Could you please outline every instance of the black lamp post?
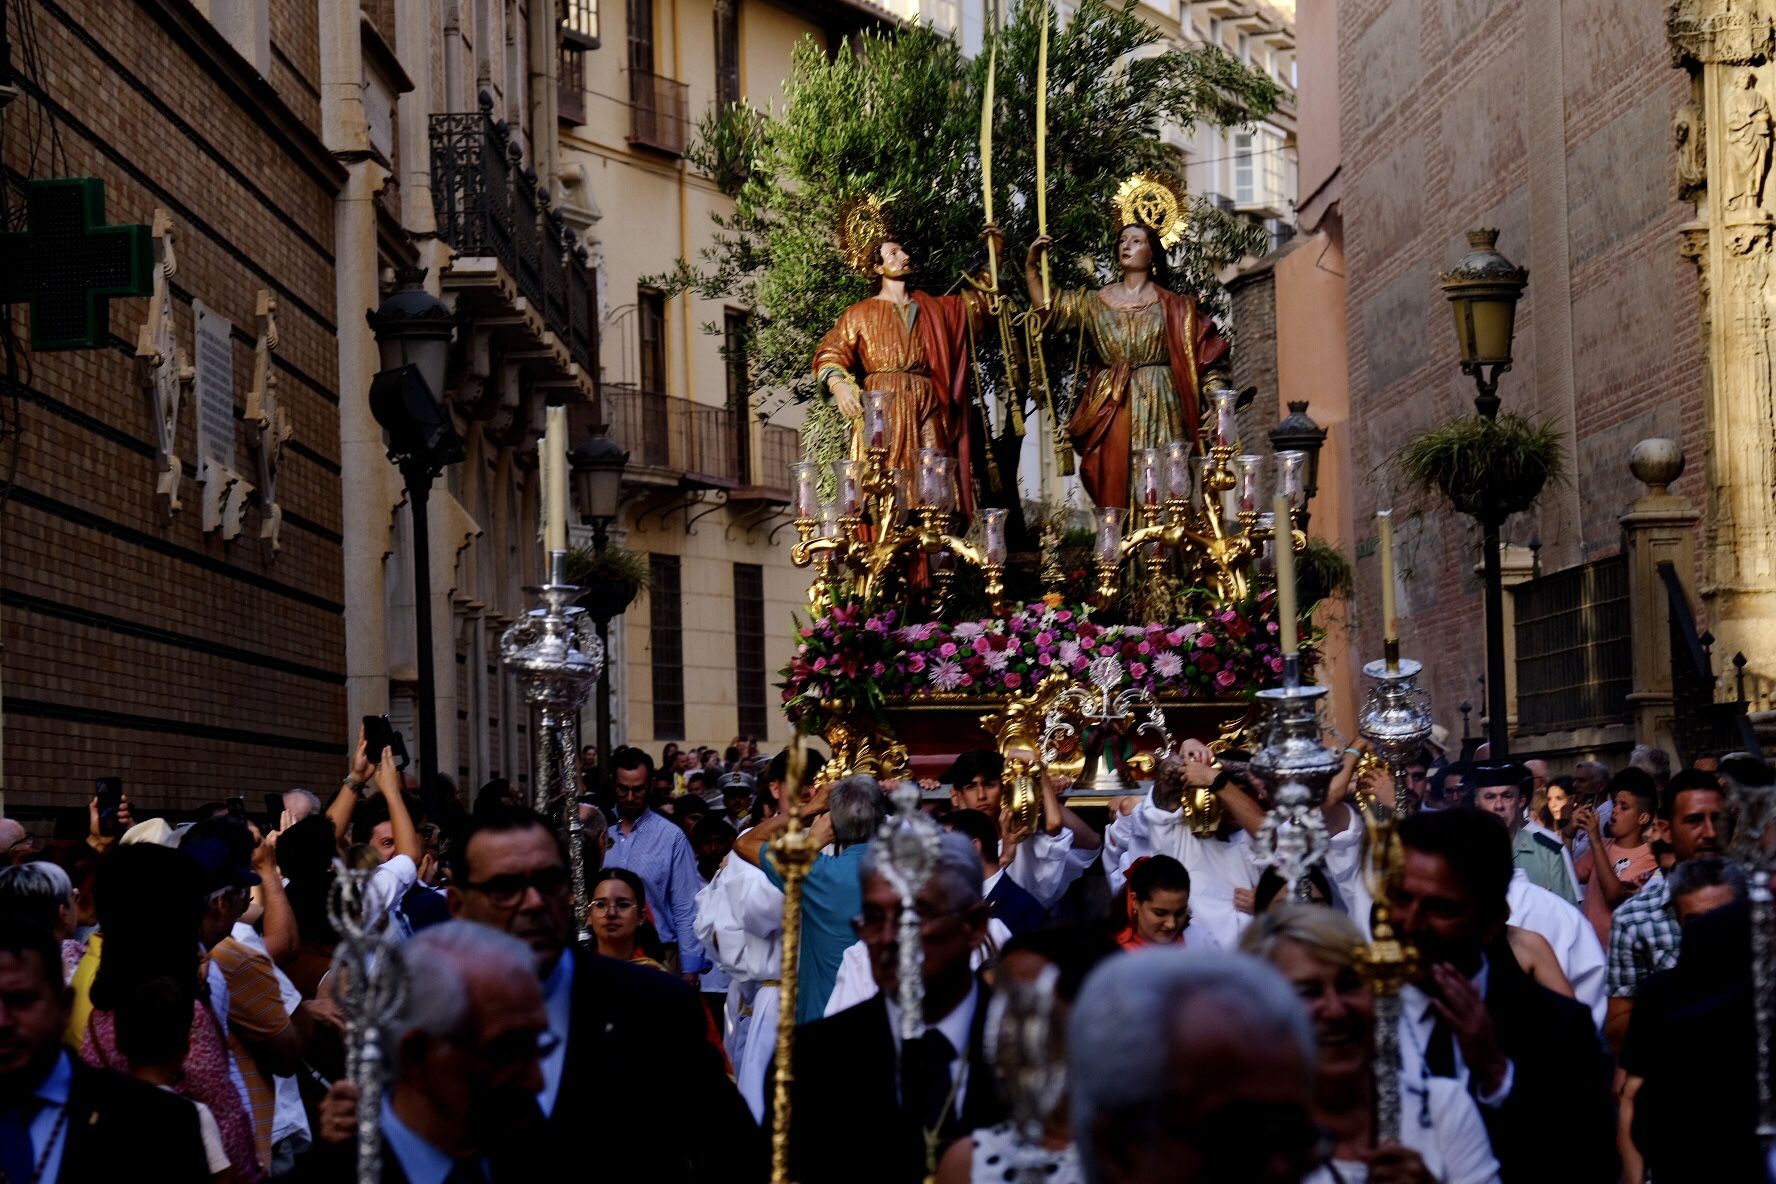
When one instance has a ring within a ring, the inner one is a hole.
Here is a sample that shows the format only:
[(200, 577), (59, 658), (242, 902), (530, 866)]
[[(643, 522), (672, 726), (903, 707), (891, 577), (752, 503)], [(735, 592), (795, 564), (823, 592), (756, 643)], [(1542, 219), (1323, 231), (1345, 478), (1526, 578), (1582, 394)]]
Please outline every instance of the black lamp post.
[(372, 380), (369, 397), (372, 413), (388, 437), (388, 457), (398, 465), (412, 505), (415, 613), (418, 677), (418, 735), (421, 795), (430, 803), (437, 791), (437, 747), (427, 501), (432, 483), (445, 466), (464, 460), (463, 444), (442, 398), (455, 317), (450, 307), (424, 289), (425, 268), (401, 269), (398, 286), (367, 319), (377, 341), (383, 369)]
[(1308, 401), (1294, 400), (1288, 403), (1290, 414), (1273, 427), (1268, 436), (1274, 452), (1298, 451), (1304, 454), (1303, 490), (1304, 498), (1299, 517), (1301, 530), (1306, 531), (1312, 499), (1317, 495), (1317, 479), (1320, 453), (1329, 432), (1307, 415)]
[[(1474, 377), (1478, 391), (1474, 406), (1485, 419), (1495, 418), (1500, 403), (1496, 393), (1498, 377), (1511, 367), (1515, 309), (1527, 282), (1527, 271), (1514, 265), (1496, 250), (1498, 232), (1492, 228), (1468, 231), (1470, 250), (1439, 282), (1453, 309), (1463, 373)], [(1490, 760), (1504, 760), (1509, 753), (1503, 625), (1503, 594), (1499, 531), (1508, 512), (1496, 506), (1497, 490), (1488, 491), (1489, 504), (1479, 513), (1484, 533), (1484, 551), (1488, 732)]]
[[(608, 544), (608, 528), (620, 511), (622, 478), (630, 454), (609, 438), (606, 426), (598, 426), (591, 438), (573, 449), (569, 456), (581, 513), (594, 530), (594, 554), (603, 554)], [(623, 612), (636, 594), (634, 584), (600, 574), (589, 581), (580, 602), (594, 621), (605, 658), (597, 688), (597, 744), (600, 770), (609, 769), (611, 734), (611, 657), (608, 639), (608, 623)]]

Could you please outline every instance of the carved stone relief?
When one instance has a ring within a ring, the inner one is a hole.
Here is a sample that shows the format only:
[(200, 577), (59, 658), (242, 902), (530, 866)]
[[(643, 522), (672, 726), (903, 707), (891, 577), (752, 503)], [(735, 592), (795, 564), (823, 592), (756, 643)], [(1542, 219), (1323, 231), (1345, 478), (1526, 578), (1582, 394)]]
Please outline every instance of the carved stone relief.
[(282, 512), (277, 500), (276, 484), (283, 448), (294, 432), (288, 411), (283, 407), (271, 355), (278, 347), (275, 295), (267, 288), (257, 292), (256, 313), (258, 328), (252, 384), (248, 392), (245, 416), (250, 430), (249, 445), (257, 453), (260, 477), (260, 499), (263, 515), (260, 534), (274, 556), (281, 550), (280, 536)]
[(136, 350), (139, 375), (154, 403), (158, 473), (156, 494), (164, 498), (167, 514), (176, 514), (182, 507), (179, 491), (183, 465), (176, 453), (180, 409), (195, 380), (195, 371), (177, 340), (171, 278), (178, 271), (173, 226), (165, 211), (157, 208), (151, 218), (154, 260), (153, 288), (147, 317), (139, 332)]

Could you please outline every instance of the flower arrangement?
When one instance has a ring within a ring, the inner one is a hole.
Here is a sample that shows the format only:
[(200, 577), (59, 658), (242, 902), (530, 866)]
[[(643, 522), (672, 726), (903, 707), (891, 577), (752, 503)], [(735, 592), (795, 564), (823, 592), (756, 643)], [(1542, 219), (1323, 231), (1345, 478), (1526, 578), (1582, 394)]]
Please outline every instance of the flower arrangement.
[(1121, 660), (1126, 684), (1167, 698), (1241, 699), (1279, 681), (1283, 666), (1272, 594), (1184, 622), (1116, 625), (1093, 622), (1090, 608), (1051, 595), (996, 618), (901, 625), (896, 609), (869, 610), (859, 603), (841, 604), (798, 630), (796, 650), (782, 673), (783, 702), (789, 719), (818, 727), (841, 706), (873, 715), (891, 700), (933, 696), (991, 697), (1026, 692), (1057, 667), (1082, 678), (1094, 658), (1110, 655)]

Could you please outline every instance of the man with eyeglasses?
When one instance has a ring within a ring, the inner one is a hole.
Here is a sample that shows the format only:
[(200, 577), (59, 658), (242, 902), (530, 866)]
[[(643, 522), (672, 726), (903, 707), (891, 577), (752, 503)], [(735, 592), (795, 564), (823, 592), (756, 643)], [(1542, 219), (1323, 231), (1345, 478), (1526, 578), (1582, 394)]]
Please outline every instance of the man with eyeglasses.
[(23, 862), (33, 854), (36, 848), (35, 837), (14, 819), (0, 818), (0, 864), (15, 865)]
[(628, 868), (642, 878), (659, 937), (668, 952), (667, 962), (695, 987), (698, 975), (710, 965), (694, 930), (696, 898), (703, 886), (688, 835), (681, 826), (652, 809), (652, 758), (638, 748), (619, 750), (612, 762), (617, 823), (609, 832), (610, 848), (604, 855), (604, 866)]
[[(587, 1122), (609, 1104), (606, 1089), (613, 1073), (621, 1072), (628, 1097), (673, 1100), (674, 1105), (638, 1104), (622, 1113), (622, 1135), (600, 1143), (595, 1160), (600, 1178), (666, 1184), (745, 1183), (766, 1177), (765, 1145), (718, 1052), (706, 1039), (707, 1018), (694, 989), (669, 975), (569, 948), (574, 924), (570, 871), (560, 842), (543, 817), (524, 809), (502, 805), (473, 818), (452, 851), (452, 881), (446, 892), (452, 916), (500, 929), (528, 945), (542, 987), (551, 1046), (542, 1056), (536, 1100), (547, 1122), (545, 1143), (560, 1164), (586, 1158)], [(685, 1139), (676, 1115), (697, 1112), (705, 1123), (699, 1138)]]
[[(941, 836), (933, 871), (914, 902), (920, 921), (923, 1030), (915, 1040), (904, 1040), (898, 1003), (900, 896), (878, 869), (877, 844), (870, 844), (859, 866), (863, 905), (852, 925), (867, 947), (879, 993), (861, 1004), (797, 1028), (789, 1175), (800, 1184), (903, 1184), (929, 1177), (932, 1151), (1005, 1117), (982, 1046), (990, 993), (972, 969), (972, 953), (987, 932), (988, 908), (981, 898), (981, 858), (965, 836), (949, 831)], [(858, 1116), (868, 1115), (868, 1146), (860, 1146)], [(767, 1128), (774, 1098), (767, 1096)]]
[[(383, 1177), (384, 1184), (501, 1184), (539, 1179), (554, 1164), (537, 1138), (543, 1120), (535, 1099), (542, 1080), (541, 1060), (549, 1054), (554, 1042), (530, 950), (520, 941), (482, 925), (457, 920), (431, 927), (399, 948), (407, 969), (408, 991), (404, 1013), (393, 1029), (394, 1072), (381, 1114)], [(352, 1178), (345, 1164), (355, 1146), (357, 1087), (350, 1080), (334, 1083), (319, 1109), (320, 1142), (333, 1150), (312, 1164), (314, 1180)]]

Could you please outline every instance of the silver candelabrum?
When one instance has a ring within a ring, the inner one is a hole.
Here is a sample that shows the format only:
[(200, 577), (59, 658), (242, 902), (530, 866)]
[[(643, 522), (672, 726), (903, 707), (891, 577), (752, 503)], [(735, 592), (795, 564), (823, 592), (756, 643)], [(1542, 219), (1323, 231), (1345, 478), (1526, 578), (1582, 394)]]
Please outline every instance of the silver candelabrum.
[(1253, 757), (1250, 767), (1270, 784), (1273, 805), (1255, 841), (1257, 861), (1272, 868), (1290, 885), (1295, 896), (1306, 898), (1308, 872), (1325, 858), (1331, 842), (1320, 810), (1332, 778), (1342, 769), (1342, 756), (1320, 741), (1319, 701), (1327, 693), (1324, 687), (1295, 685), (1291, 679), (1282, 687), (1257, 692), (1270, 706), (1267, 742)]
[(905, 780), (892, 793), (894, 812), (884, 821), (874, 841), (877, 869), (900, 899), (901, 911), (898, 923), (898, 991), (903, 1043), (917, 1039), (924, 1030), (922, 962), (922, 919), (917, 912), (916, 899), (935, 869), (942, 835), (936, 823), (920, 808), (921, 793), (915, 781)]
[(569, 603), (584, 590), (565, 580), (565, 551), (550, 552), (550, 580), (541, 587), (526, 589), (539, 595), (543, 603), (506, 629), (501, 638), (502, 662), (516, 677), (531, 710), (533, 801), (537, 811), (546, 816), (553, 798), (561, 797), (561, 826), (568, 838), (578, 939), (582, 946), (590, 942), (583, 824), (580, 816), (579, 713), (604, 667), (605, 653), (584, 610)]
[(1062, 761), (1058, 742), (1070, 736), (1085, 744), (1081, 729), (1096, 732), (1099, 749), (1092, 777), (1078, 788), (1083, 793), (1118, 795), (1131, 792), (1135, 787), (1118, 766), (1110, 740), (1134, 724), (1136, 733), (1152, 733), (1162, 746), (1154, 755), (1157, 760), (1170, 755), (1173, 744), (1160, 703), (1151, 692), (1132, 686), (1117, 691), (1126, 676), (1122, 662), (1112, 655), (1095, 658), (1087, 668), (1091, 689), (1073, 684), (1060, 693), (1045, 716), (1041, 740), (1043, 761), (1051, 766)]
[(395, 901), (379, 899), (368, 890), (373, 872), (352, 870), (336, 859), (327, 907), (330, 921), (338, 936), (329, 985), (330, 992), (345, 1014), (345, 1073), (358, 1087), (357, 1120), (357, 1178), (360, 1184), (377, 1184), (382, 1178), (380, 1125), (383, 1088), (387, 1074), (382, 1034), (397, 1022), (406, 1004), (408, 981), (406, 965), (390, 925), (390, 909)]
[(1745, 867), (1750, 879), (1751, 947), (1757, 1053), (1758, 1138), (1767, 1152), (1776, 1142), (1776, 1098), (1772, 1089), (1772, 1036), (1776, 1034), (1776, 1005), (1771, 997), (1776, 988), (1776, 935), (1771, 932), (1776, 920), (1776, 894), (1771, 890), (1776, 868), (1776, 784), (1746, 785), (1729, 773), (1724, 775), (1737, 816), (1730, 854)]
[[(1420, 662), (1395, 656), (1367, 663), (1362, 672), (1375, 681), (1365, 699), (1358, 718), (1358, 733), (1370, 743), (1378, 757), (1386, 764), (1394, 781), (1395, 817), (1404, 817), (1416, 804), (1406, 785), (1406, 766), (1430, 737), (1433, 724), (1430, 698), (1414, 681), (1423, 668)], [(1397, 650), (1397, 643), (1389, 642), (1389, 654)]]

